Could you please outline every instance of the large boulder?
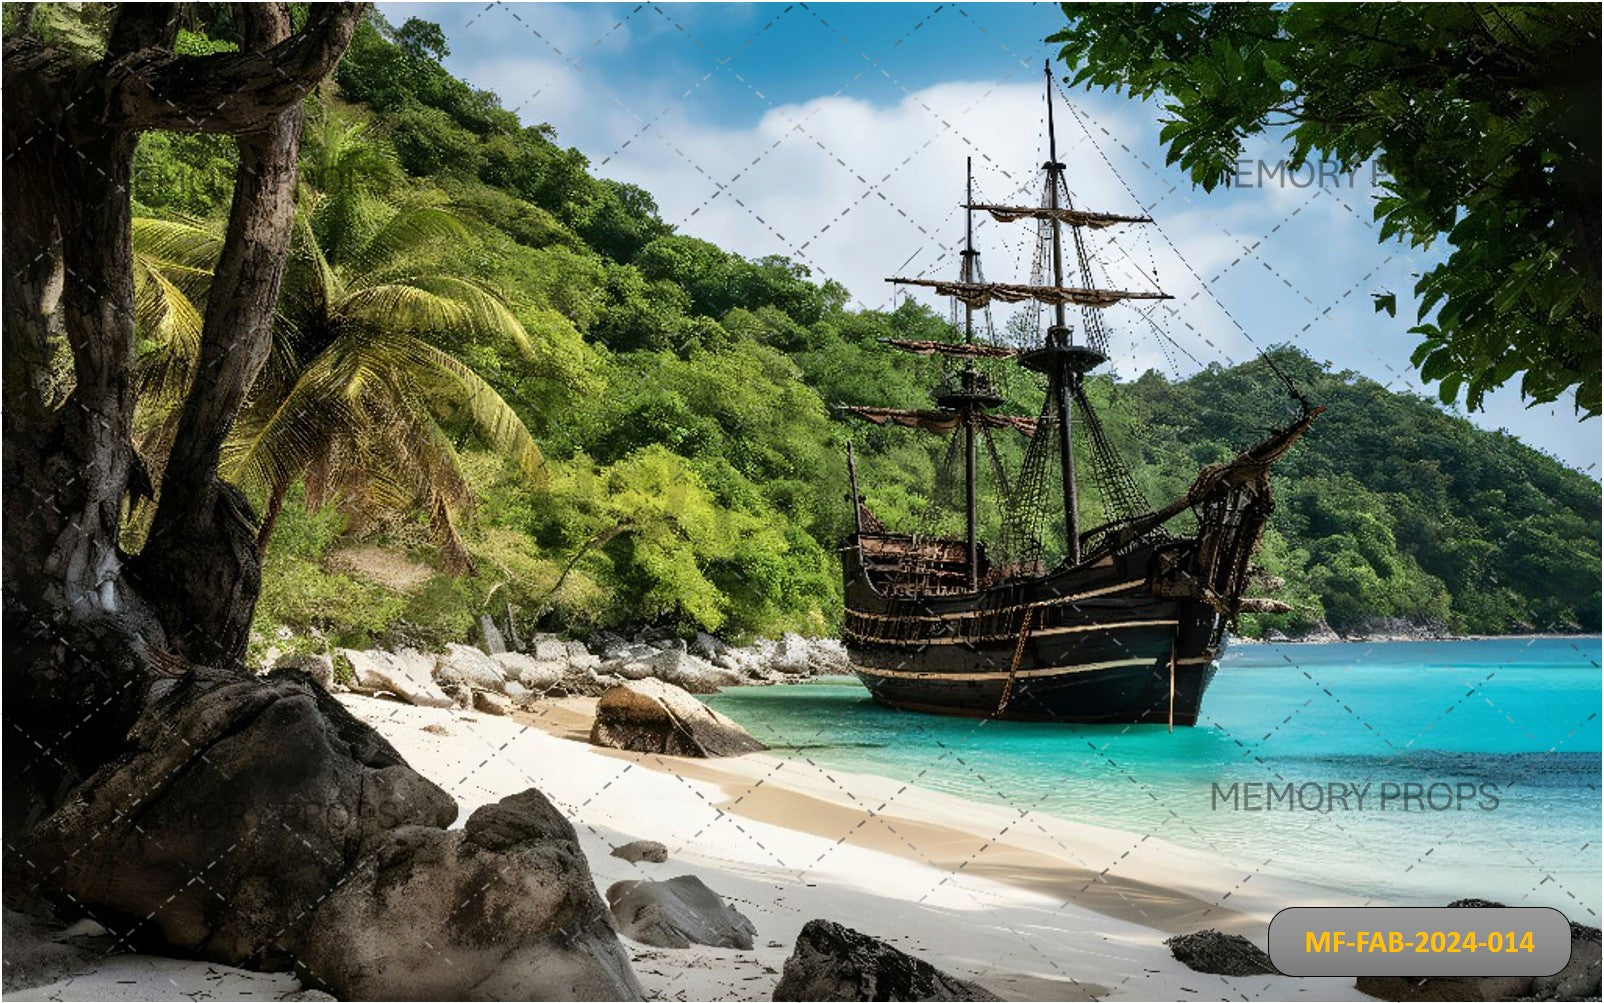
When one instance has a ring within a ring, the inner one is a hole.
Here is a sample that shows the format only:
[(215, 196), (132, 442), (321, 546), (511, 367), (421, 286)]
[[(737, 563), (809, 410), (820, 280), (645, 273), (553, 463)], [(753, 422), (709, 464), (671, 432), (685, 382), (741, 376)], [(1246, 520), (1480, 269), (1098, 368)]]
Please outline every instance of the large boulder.
[(599, 699), (590, 738), (591, 744), (632, 751), (702, 758), (737, 755), (766, 749), (734, 721), (701, 703), (684, 690), (657, 678), (623, 682), (606, 690)]
[(1599, 928), (1586, 926), (1572, 922), (1571, 927), (1571, 955), (1566, 967), (1554, 975), (1534, 978), (1531, 988), (1531, 998), (1538, 1000), (1573, 1000), (1598, 999), (1601, 994), (1601, 936)]
[(394, 830), (339, 888), (318, 906), (303, 959), (308, 978), (344, 999), (592, 999), (637, 1000), (642, 992), (595, 887), (571, 824), (535, 789), (477, 809), (460, 831), (411, 826)]
[(539, 661), (526, 654), (510, 652), (492, 656), (507, 679), (514, 679), (527, 689), (538, 693), (543, 692), (562, 682), (569, 669), (568, 663), (560, 661)]
[(1244, 976), (1278, 974), (1267, 953), (1243, 936), (1212, 930), (1205, 930), (1174, 936), (1165, 941), (1175, 958), (1193, 970), (1210, 974), (1229, 976)]
[(832, 922), (816, 919), (805, 924), (772, 996), (775, 1001), (870, 1001), (883, 1000), (922, 1001), (997, 1000), (996, 996), (980, 986), (952, 976), (880, 940)]
[(303, 951), (312, 908), (343, 880), (350, 867), (398, 825), (446, 826), (458, 810), (448, 794), (412, 770), (386, 741), (300, 672), (276, 672), (261, 680), (219, 670), (197, 669), (159, 685), (126, 738), (126, 751), (96, 771), (36, 830), (24, 853), (53, 890), (77, 909), (87, 909), (126, 943), (154, 942), (227, 964), (270, 970), (289, 968)]
[(340, 653), (351, 663), (357, 686), (368, 691), (388, 692), (411, 704), (430, 707), (452, 707), (454, 702), (433, 679), (435, 660), (433, 656), (410, 649), (394, 653), (372, 650), (341, 649)]
[(487, 655), (476, 647), (453, 643), (446, 646), (446, 652), (437, 656), (434, 678), (442, 683), (448, 678), (459, 680), (476, 689), (501, 690), (507, 674), (496, 656)]
[(608, 889), (607, 898), (620, 933), (640, 943), (667, 948), (685, 948), (693, 944), (744, 950), (751, 950), (756, 929), (751, 922), (695, 876), (685, 875), (664, 881), (625, 881), (616, 883)]

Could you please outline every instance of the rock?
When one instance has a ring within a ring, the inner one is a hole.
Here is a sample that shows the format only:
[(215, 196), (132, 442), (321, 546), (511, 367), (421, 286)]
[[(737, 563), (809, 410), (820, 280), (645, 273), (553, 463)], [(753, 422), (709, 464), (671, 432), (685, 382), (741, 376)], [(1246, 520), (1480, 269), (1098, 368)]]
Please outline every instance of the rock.
[(104, 958), (109, 945), (98, 946), (67, 935), (67, 931), (55, 930), (40, 920), (6, 907), (3, 913), (4, 966), (3, 991), (7, 994), (34, 987), (48, 985), (67, 977), (91, 970)]
[(1478, 1003), (1482, 1001), (1514, 1000), (1529, 998), (1534, 979), (1528, 976), (1436, 977), (1374, 976), (1359, 976), (1354, 985), (1361, 992), (1379, 999), (1394, 1001), (1455, 1001), (1459, 1003)]
[(1601, 950), (1600, 929), (1571, 923), (1571, 956), (1565, 968), (1555, 975), (1534, 978), (1530, 991), (1530, 998), (1538, 1000), (1570, 1000), (1599, 999), (1601, 992)]
[(504, 638), (490, 614), (482, 614), (479, 621), (481, 635), (485, 652), (493, 655), (507, 652), (507, 648)]
[(641, 644), (649, 644), (656, 641), (663, 641), (673, 639), (675, 635), (674, 631), (663, 627), (644, 627), (635, 634), (634, 641)]
[(555, 685), (563, 679), (569, 670), (568, 664), (560, 661), (539, 661), (527, 654), (510, 652), (492, 656), (508, 680), (515, 679), (525, 687), (536, 692), (541, 692)]
[(543, 634), (534, 636), (528, 648), (529, 653), (538, 661), (557, 662), (565, 662), (568, 656), (567, 644), (558, 636), (550, 634)]
[(495, 716), (508, 716), (512, 711), (514, 706), (511, 700), (503, 694), (486, 690), (472, 690), (472, 709), (487, 714)]
[(446, 652), (437, 656), (434, 677), (437, 681), (443, 681), (442, 677), (454, 675), (476, 689), (501, 690), (507, 674), (502, 664), (498, 660), (501, 656), (491, 656), (471, 646), (453, 643), (446, 646)]
[(576, 659), (592, 657), (590, 650), (585, 643), (577, 640), (569, 640), (564, 643), (566, 654), (566, 659), (570, 662)]
[(589, 738), (592, 744), (625, 750), (704, 758), (745, 754), (766, 748), (736, 723), (701, 703), (684, 690), (656, 678), (621, 683), (604, 692), (597, 704), (595, 721)]
[(125, 751), (93, 774), (36, 830), (23, 852), (61, 893), (108, 925), (124, 943), (156, 939), (181, 952), (232, 965), (270, 971), (287, 969), (303, 953), (311, 917), (309, 907), (340, 886), (353, 859), (381, 843), (395, 826), (447, 826), (456, 818), (457, 806), (446, 793), (412, 770), (390, 744), (299, 671), (275, 672), (261, 679), (198, 667), (177, 679), (146, 707), (128, 734)]
[(434, 657), (409, 649), (395, 653), (341, 649), (340, 653), (351, 662), (357, 685), (368, 690), (389, 692), (414, 705), (434, 707), (451, 707), (454, 701), (433, 681)]
[(600, 655), (610, 647), (626, 644), (628, 639), (618, 633), (608, 630), (602, 630), (594, 633), (588, 637), (585, 643), (590, 652)]
[(622, 881), (608, 888), (607, 898), (621, 934), (640, 943), (667, 948), (684, 948), (694, 944), (743, 950), (752, 950), (755, 926), (695, 876), (685, 875), (665, 881)]
[(808, 640), (794, 633), (786, 633), (782, 637), (771, 661), (772, 668), (787, 674), (806, 674), (812, 670), (812, 651)]
[(450, 698), (455, 706), (462, 709), (472, 709), (475, 703), (474, 698), (475, 691), (467, 683), (459, 681), (452, 681), (441, 686), (441, 690)]
[(336, 996), (314, 989), (304, 989), (278, 998), (284, 1003), (321, 1003), (325, 1001), (336, 1001)]
[(660, 863), (666, 862), (668, 855), (666, 846), (662, 843), (650, 840), (637, 840), (616, 847), (611, 851), (611, 855), (633, 863), (645, 862)]
[(308, 979), (346, 999), (641, 999), (642, 991), (595, 888), (572, 826), (539, 791), (530, 790), (476, 810), (460, 831), (415, 826), (395, 829), (317, 909), (302, 959)]
[(826, 920), (815, 919), (804, 925), (772, 996), (775, 1001), (972, 1000), (995, 1000), (999, 998), (977, 985), (954, 977), (878, 939)]
[(739, 685), (743, 682), (739, 675), (716, 667), (705, 660), (677, 649), (668, 649), (659, 652), (644, 660), (650, 675), (693, 693), (713, 693), (725, 686)]
[(533, 701), (535, 695), (519, 682), (509, 680), (504, 686), (504, 693), (511, 700), (515, 706), (524, 706)]
[(713, 662), (731, 650), (729, 645), (720, 639), (712, 635), (698, 631), (688, 649), (690, 653), (707, 660)]
[(300, 671), (311, 677), (323, 690), (330, 691), (334, 684), (334, 667), (332, 657), (326, 654), (305, 653), (284, 655), (270, 663), (273, 670), (283, 669)]
[(1230, 976), (1245, 976), (1267, 974), (1279, 974), (1266, 952), (1242, 936), (1213, 930), (1202, 931), (1174, 936), (1164, 941), (1175, 958), (1193, 970), (1210, 974)]

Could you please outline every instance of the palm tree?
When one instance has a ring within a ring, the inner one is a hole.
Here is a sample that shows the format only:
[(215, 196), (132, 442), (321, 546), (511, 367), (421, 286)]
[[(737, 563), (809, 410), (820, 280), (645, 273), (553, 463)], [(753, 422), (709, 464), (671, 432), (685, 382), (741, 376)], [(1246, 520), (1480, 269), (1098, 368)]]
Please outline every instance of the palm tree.
[[(529, 353), (528, 333), (494, 289), (453, 269), (449, 256), (470, 243), (470, 233), (448, 209), (422, 199), (391, 200), (376, 190), (386, 179), (385, 158), (361, 139), (361, 128), (325, 122), (304, 173), (331, 190), (303, 189), (275, 331), (274, 348), (225, 447), (223, 470), (232, 480), (259, 488), (268, 498), (258, 545), (265, 549), (289, 487), (304, 476), (309, 507), (337, 503), (357, 527), (393, 511), (422, 511), (448, 567), (471, 574), (474, 565), (458, 532), (458, 521), (477, 501), (460, 465), (457, 437), (470, 431), (536, 481), (542, 477), (543, 458), (525, 424), (501, 396), (453, 352), (474, 343), (510, 343)], [(147, 342), (141, 388), (159, 399), (187, 388), (198, 339), (198, 309), (221, 236), (211, 226), (193, 219), (135, 219), (137, 303)], [(159, 455), (163, 428), (158, 422), (145, 440)]]

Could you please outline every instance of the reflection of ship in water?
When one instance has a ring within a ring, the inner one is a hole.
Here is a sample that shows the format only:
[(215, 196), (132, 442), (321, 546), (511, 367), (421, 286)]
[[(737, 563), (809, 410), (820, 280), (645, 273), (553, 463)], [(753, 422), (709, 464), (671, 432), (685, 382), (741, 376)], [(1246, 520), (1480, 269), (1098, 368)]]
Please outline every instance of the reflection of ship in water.
[[(1170, 298), (1161, 292), (1105, 289), (1095, 283), (1083, 231), (1152, 220), (1074, 208), (1057, 155), (1049, 71), (1047, 160), (1044, 195), (1039, 206), (980, 204), (966, 198), (967, 236), (958, 280), (892, 278), (899, 284), (929, 287), (961, 308), (961, 341), (891, 340), (890, 347), (948, 359), (949, 374), (928, 410), (857, 407), (847, 410), (877, 425), (898, 424), (953, 437), (954, 467), (961, 456), (965, 534), (960, 538), (890, 532), (864, 503), (849, 456), (857, 528), (844, 549), (846, 643), (858, 676), (880, 703), (912, 711), (1028, 720), (1194, 724), (1231, 620), (1260, 600), (1244, 600), (1250, 560), (1272, 509), (1268, 469), (1302, 436), (1321, 409), (1305, 404), (1298, 419), (1229, 461), (1204, 468), (1185, 495), (1158, 509), (1150, 508), (1105, 432), (1085, 390), (1085, 376), (1106, 361), (1108, 342), (1100, 311), (1127, 300)], [(1036, 222), (1040, 278), (1027, 285), (984, 281), (973, 241), (973, 214), (980, 210), (1000, 222)], [(1033, 301), (1053, 309), (1046, 334), (1021, 350), (976, 338), (976, 313), (992, 303)], [(1036, 418), (993, 413), (1006, 402), (982, 367), (1008, 360), (1045, 375), (1048, 392)], [(1000, 488), (998, 560), (979, 538), (976, 486), (981, 449)], [(1079, 524), (1078, 479), (1089, 475), (1108, 512), (1108, 521), (1084, 531)], [(1020, 433), (1031, 439), (1017, 472), (1004, 473), (992, 432)], [(1064, 556), (1049, 568), (1045, 548), (1049, 518), (1062, 512)], [(1188, 510), (1196, 515), (1196, 531), (1174, 536), (1168, 526)], [(1082, 311), (1079, 332), (1066, 322), (1071, 305)], [(1077, 452), (1071, 428), (1081, 424), (1082, 448)], [(1076, 282), (1066, 286), (1066, 251)]]

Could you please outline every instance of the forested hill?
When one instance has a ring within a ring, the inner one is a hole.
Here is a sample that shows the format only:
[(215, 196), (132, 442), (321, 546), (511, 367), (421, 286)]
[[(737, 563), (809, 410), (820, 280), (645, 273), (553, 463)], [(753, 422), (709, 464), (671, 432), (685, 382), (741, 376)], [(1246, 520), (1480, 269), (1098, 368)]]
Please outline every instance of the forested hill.
[[(744, 259), (664, 224), (646, 190), (591, 176), (586, 158), (441, 69), (446, 43), (438, 28), (415, 20), (394, 29), (373, 16), (358, 32), (333, 84), (309, 101), (298, 222), (274, 355), (230, 444), (227, 469), (271, 518), (259, 632), (267, 639), (315, 632), (344, 644), (383, 639), (438, 643), (467, 635), (485, 611), (517, 627), (576, 631), (645, 620), (736, 634), (831, 631), (839, 624), (839, 542), (849, 523), (842, 446), (853, 437), (869, 502), (892, 525), (918, 519), (945, 444), (904, 430), (846, 426), (833, 404), (926, 405), (938, 363), (883, 351), (877, 339), (943, 337), (944, 320), (911, 303), (890, 312), (847, 310), (845, 292), (784, 258)], [(1277, 361), (1327, 412), (1277, 472), (1278, 507), (1260, 561), (1296, 610), (1243, 628), (1366, 630), (1392, 618), (1467, 632), (1598, 630), (1600, 487), (1505, 435), (1481, 431), (1424, 401), (1284, 350)], [(135, 181), (146, 422), (141, 443), (156, 466), (171, 404), (187, 377), (187, 318), (205, 294), (205, 255), (228, 205), (234, 153), (227, 138), (150, 133), (141, 141)], [(1092, 388), (1107, 404), (1107, 424), (1152, 502), (1184, 490), (1200, 465), (1227, 457), (1288, 417), (1286, 398), (1261, 362), (1169, 380), (1157, 373)], [(192, 51), (230, 48), (227, 23), (183, 36)], [(1027, 414), (1042, 392), (1019, 370), (1006, 379)]]

